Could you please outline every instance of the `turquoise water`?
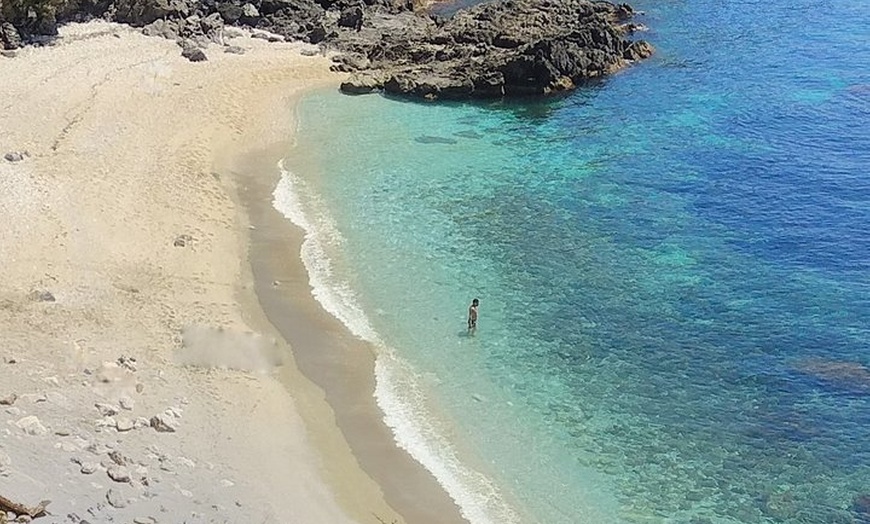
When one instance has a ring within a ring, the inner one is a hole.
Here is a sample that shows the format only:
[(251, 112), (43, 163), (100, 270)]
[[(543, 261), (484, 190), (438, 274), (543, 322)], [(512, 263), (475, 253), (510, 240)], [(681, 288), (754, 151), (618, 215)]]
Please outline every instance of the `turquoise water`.
[[(310, 232), (304, 255), (318, 299), (357, 334), (378, 344), (378, 398), (400, 442), (437, 475), (473, 522), (620, 523), (845, 523), (870, 521), (852, 507), (855, 498), (870, 492), (870, 35), (870, 4), (855, 1), (767, 0), (724, 3), (702, 0), (695, 2), (634, 2), (658, 52), (652, 60), (559, 99), (459, 104), (418, 104), (374, 96), (348, 97), (330, 92), (309, 96), (300, 104), (297, 144), (284, 166), (288, 173), (276, 191), (277, 206)], [(473, 297), (481, 298), (479, 330), (470, 338), (465, 331), (465, 312)]]

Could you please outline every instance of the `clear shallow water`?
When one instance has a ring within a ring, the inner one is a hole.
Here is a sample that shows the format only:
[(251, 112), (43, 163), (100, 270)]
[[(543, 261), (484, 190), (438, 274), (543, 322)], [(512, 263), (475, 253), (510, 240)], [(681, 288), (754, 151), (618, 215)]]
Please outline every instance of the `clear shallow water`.
[[(870, 492), (870, 33), (870, 4), (848, 1), (706, 2), (634, 2), (659, 52), (652, 60), (564, 98), (525, 103), (423, 104), (323, 93), (305, 99), (299, 109), (300, 133), (275, 200), (312, 235), (305, 254), (321, 301), (359, 334), (381, 346), (379, 398), (401, 443), (433, 469), (475, 522), (620, 523), (861, 523), (851, 506), (855, 497)], [(465, 309), (475, 295), (481, 299), (481, 323), (475, 338), (464, 336)]]

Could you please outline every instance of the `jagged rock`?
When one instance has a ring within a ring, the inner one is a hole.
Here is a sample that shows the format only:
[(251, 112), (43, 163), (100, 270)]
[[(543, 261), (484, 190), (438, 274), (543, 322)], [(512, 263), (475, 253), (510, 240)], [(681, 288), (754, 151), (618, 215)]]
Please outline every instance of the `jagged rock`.
[(47, 434), (48, 430), (41, 423), (37, 416), (31, 415), (32, 416), (27, 416), (20, 419), (16, 422), (16, 426), (29, 435), (40, 436)]
[[(343, 51), (365, 55), (369, 60), (371, 69), (383, 73), (389, 80), (383, 84), (387, 92), (422, 98), (481, 98), (546, 94), (571, 89), (588, 79), (612, 73), (631, 61), (648, 57), (654, 50), (646, 41), (628, 41), (621, 21), (634, 14), (629, 6), (582, 0), (512, 0), (503, 2), (485, 2), (458, 11), (450, 19), (433, 15), (426, 17), (400, 13), (392, 17), (369, 17), (361, 32), (340, 31), (329, 43)], [(358, 80), (346, 82), (343, 92), (354, 93), (367, 90), (364, 85), (357, 88)], [(349, 63), (338, 70), (355, 70)]]
[(379, 75), (366, 72), (358, 72), (352, 74), (348, 79), (340, 84), (340, 90), (345, 93), (350, 94), (366, 94), (383, 88), (383, 78)]
[(122, 409), (130, 411), (134, 409), (134, 401), (130, 397), (126, 396), (122, 396), (118, 398), (119, 405)]
[(7, 50), (15, 50), (22, 46), (22, 40), (20, 35), (18, 29), (9, 22), (0, 22), (0, 48)]
[(241, 55), (245, 54), (245, 49), (239, 46), (232, 45), (225, 47), (224, 52), (227, 53)]
[(202, 32), (206, 35), (214, 35), (224, 27), (224, 22), (219, 13), (212, 13), (204, 18), (200, 21)]
[(240, 22), (250, 25), (255, 25), (261, 16), (259, 10), (252, 3), (246, 3), (241, 7), (241, 11)]
[(364, 19), (364, 13), (362, 7), (358, 6), (349, 7), (342, 10), (339, 16), (337, 23), (340, 27), (344, 27), (353, 29), (359, 31), (362, 27)]
[(129, 471), (127, 467), (115, 464), (111, 464), (107, 469), (107, 474), (113, 481), (121, 483), (127, 483), (131, 481), (131, 476)]
[(159, 432), (176, 432), (178, 424), (176, 418), (165, 411), (164, 413), (153, 416), (150, 420), (150, 426)]
[(650, 57), (654, 52), (653, 47), (645, 41), (636, 41), (638, 42), (633, 42), (627, 47), (623, 53), (623, 57), (627, 60), (632, 60), (634, 61), (644, 59)]
[(112, 17), (114, 21), (129, 24), (135, 27), (143, 27), (159, 19), (171, 19), (184, 18), (190, 15), (194, 10), (195, 0), (114, 0), (114, 12)]

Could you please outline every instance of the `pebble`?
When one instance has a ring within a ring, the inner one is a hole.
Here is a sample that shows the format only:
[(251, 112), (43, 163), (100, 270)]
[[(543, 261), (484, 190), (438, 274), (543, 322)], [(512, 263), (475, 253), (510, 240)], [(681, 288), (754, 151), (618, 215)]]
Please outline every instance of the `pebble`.
[(35, 436), (47, 435), (48, 431), (42, 424), (36, 416), (32, 415), (20, 419), (16, 422), (16, 426), (23, 430), (27, 434)]
[(125, 483), (130, 482), (131, 478), (129, 470), (125, 466), (111, 465), (107, 469), (107, 473), (110, 478), (116, 482)]
[(149, 516), (147, 517), (137, 517), (133, 519), (134, 524), (156, 524), (157, 522), (158, 521), (154, 518)]
[(116, 429), (120, 432), (124, 432), (132, 430), (135, 426), (133, 422), (129, 419), (125, 418), (119, 418), (116, 422)]
[(109, 504), (113, 507), (118, 508), (123, 508), (127, 506), (126, 502), (121, 494), (113, 489), (109, 489), (106, 494), (106, 499)]
[(97, 470), (98, 466), (95, 462), (82, 462), (80, 472), (87, 475), (94, 473)]
[(126, 396), (121, 396), (118, 400), (120, 407), (125, 410), (133, 410), (134, 405), (134, 401), (130, 397)]
[(0, 405), (13, 405), (18, 398), (18, 395), (14, 393), (12, 393), (6, 396), (7, 397), (0, 398)]

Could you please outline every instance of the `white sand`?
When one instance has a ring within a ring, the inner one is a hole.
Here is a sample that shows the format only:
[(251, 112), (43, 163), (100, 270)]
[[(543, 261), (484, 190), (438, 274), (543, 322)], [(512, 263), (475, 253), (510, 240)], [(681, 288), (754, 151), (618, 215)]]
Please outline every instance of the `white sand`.
[[(297, 46), (236, 37), (232, 43), (249, 49), (247, 55), (224, 54), (217, 45), (207, 50), (209, 62), (188, 63), (174, 42), (145, 37), (125, 27), (94, 23), (65, 27), (58, 46), (24, 49), (17, 57), (0, 59), (0, 401), (13, 393), (19, 398), (0, 408), (0, 495), (30, 506), (50, 498), (49, 515), (36, 522), (228, 522), (325, 523), (399, 521), (345, 448), (318, 391), (295, 372), (288, 348), (268, 329), (251, 290), (247, 258), (246, 220), (234, 198), (233, 181), (214, 173), (215, 167), (244, 152), (288, 138), (292, 128), (290, 102), (304, 89), (338, 84), (340, 77), (329, 72), (327, 58), (302, 56)], [(268, 372), (281, 360), (296, 384), (287, 389)], [(159, 432), (145, 423), (164, 411), (175, 432)], [(330, 432), (321, 440), (331, 442), (329, 457), (310, 444), (320, 430)], [(9, 151), (28, 151), (24, 161), (10, 163), (1, 157)], [(296, 405), (324, 417), (305, 423)]]

